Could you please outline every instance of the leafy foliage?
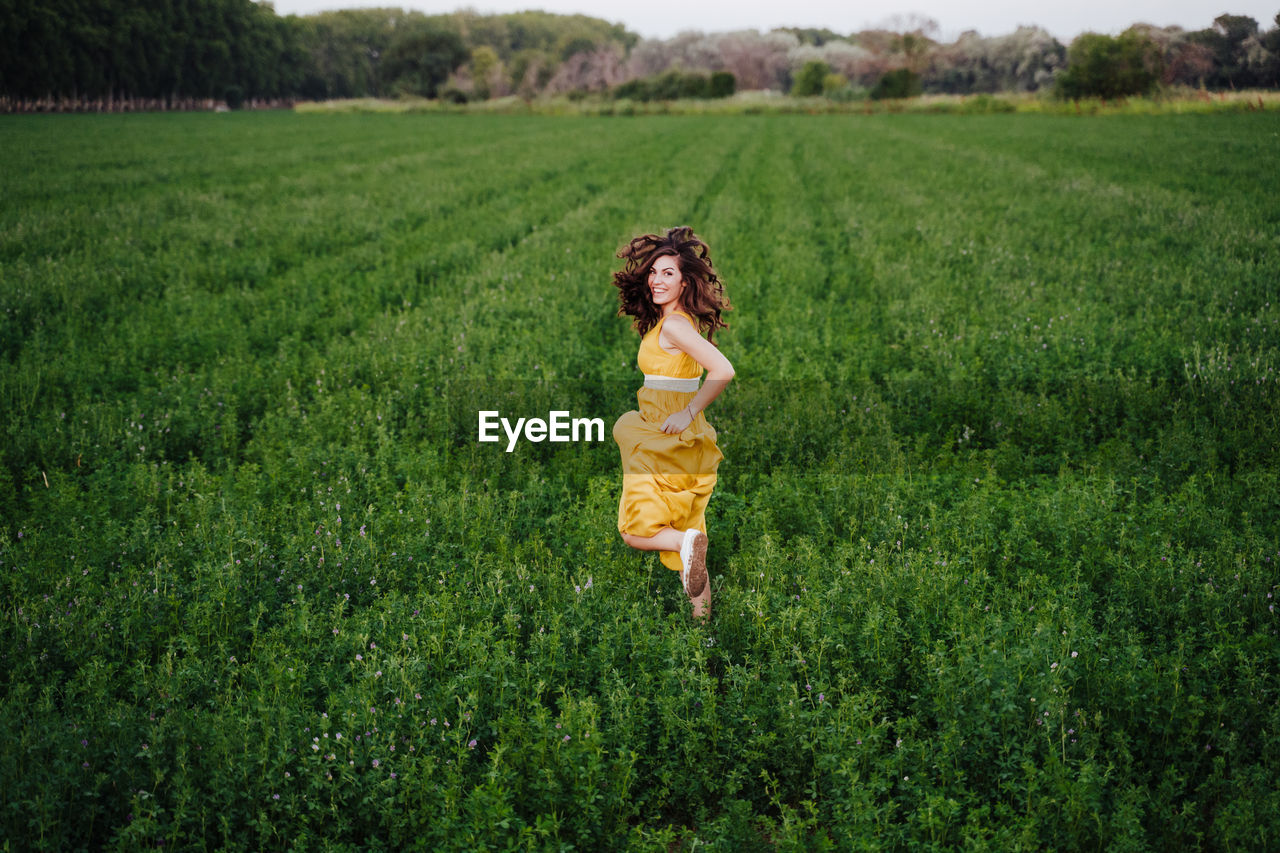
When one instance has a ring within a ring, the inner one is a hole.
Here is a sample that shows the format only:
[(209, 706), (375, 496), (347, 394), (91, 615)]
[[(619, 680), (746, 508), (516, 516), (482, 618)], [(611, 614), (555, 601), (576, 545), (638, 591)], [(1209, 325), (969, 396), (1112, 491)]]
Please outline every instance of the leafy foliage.
[(819, 60), (807, 62), (796, 76), (793, 82), (791, 94), (798, 96), (813, 96), (823, 94), (825, 79), (832, 72), (826, 63)]
[[(821, 61), (850, 85), (827, 87), (812, 70), (801, 90), (843, 101), (859, 98), (888, 72), (903, 67), (918, 75), (923, 92), (957, 94), (1048, 91), (1065, 66), (1068, 50), (1047, 31), (1029, 25), (993, 38), (966, 31), (950, 44), (937, 40), (937, 23), (919, 18), (891, 19), (885, 28), (845, 34), (818, 28), (779, 28), (766, 33), (750, 30), (706, 34), (687, 30), (668, 40), (642, 39), (621, 25), (582, 15), (560, 15), (535, 11), (489, 15), (467, 10), (433, 16), (393, 7), (348, 9), (303, 16), (277, 16), (270, 4), (245, 0), (191, 0), (181, 3), (138, 4), (115, 0), (36, 0), (0, 5), (0, 110), (205, 108), (237, 87), (251, 106), (263, 99), (350, 99), (415, 94), (447, 88), (455, 98), (480, 101), (517, 94), (521, 99), (602, 93), (633, 80), (650, 82), (667, 72), (733, 74), (735, 90), (791, 91), (805, 66)], [(1280, 24), (1264, 31), (1251, 16), (1220, 15), (1209, 29), (1195, 32), (1137, 24), (1130, 30), (1153, 40), (1159, 49), (1143, 60), (1163, 67), (1160, 83), (1224, 89), (1280, 86)], [(454, 47), (439, 42), (447, 32), (461, 41), (468, 59), (456, 63)], [(444, 66), (450, 67), (444, 81), (436, 79)]]
[(711, 98), (722, 98), (731, 96), (735, 93), (736, 85), (736, 79), (732, 73), (725, 71), (717, 71), (710, 74), (708, 91)]
[(925, 92), (963, 94), (982, 93), (989, 94), (1003, 91), (1034, 92), (1048, 88), (1066, 62), (1067, 49), (1046, 30), (1034, 27), (1019, 27), (1015, 32), (1003, 36), (983, 37), (972, 31), (963, 34), (951, 45), (939, 45), (928, 55), (926, 67), (922, 71), (922, 85)]
[(1212, 55), (1213, 65), (1209, 80), (1214, 85), (1230, 88), (1238, 88), (1255, 84), (1254, 75), (1250, 68), (1247, 54), (1251, 42), (1256, 43), (1258, 35), (1258, 23), (1254, 18), (1242, 15), (1223, 14), (1216, 18), (1212, 28), (1192, 34), (1191, 41), (1207, 48)]
[(920, 75), (906, 68), (900, 68), (885, 73), (870, 91), (870, 96), (873, 100), (896, 99), (914, 97), (920, 95), (922, 91)]
[[(6, 119), (0, 217), (0, 737), (3, 835), (30, 849), (527, 848), (1051, 849), (1268, 847), (1280, 833), (1277, 641), (1280, 317), (1275, 114), (1126, 117), (1084, 122), (1039, 115), (663, 116), (631, 119), (240, 114), (22, 117)], [(608, 420), (634, 405), (636, 338), (613, 312), (613, 251), (635, 231), (689, 222), (709, 241), (736, 308), (719, 340), (738, 376), (708, 412), (726, 456), (709, 512), (714, 613), (710, 629), (692, 626), (675, 577), (617, 539), (618, 453), (610, 444), (523, 444), (513, 453), (474, 441), (479, 404), (533, 416), (558, 405)]]
[(713, 98), (726, 97), (733, 94), (734, 78), (726, 72), (720, 72), (716, 75), (709, 75), (697, 72), (684, 72), (672, 70), (651, 78), (633, 79), (614, 88), (612, 94), (616, 98), (645, 102), (657, 100), (674, 100), (684, 98)]
[(17, 99), (69, 95), (81, 97), (133, 96), (150, 98), (221, 97), (229, 86), (239, 86), (249, 97), (275, 97), (293, 93), (301, 83), (299, 67), (286, 59), (297, 54), (298, 36), (288, 20), (277, 17), (269, 5), (245, 0), (200, 0), (187, 4), (139, 4), (100, 0), (88, 4), (69, 0), (40, 0), (36, 2), (3, 4), (0, 15), (0, 93)]
[(481, 54), (482, 72), (506, 71), (503, 89), (519, 87), (530, 64), (545, 69), (544, 84), (562, 59), (578, 49), (609, 44), (631, 47), (638, 39), (621, 26), (585, 16), (532, 12), (485, 16), (469, 12), (431, 16), (395, 8), (342, 10), (301, 17), (277, 17), (269, 4), (240, 0), (197, 0), (181, 4), (133, 4), (104, 0), (89, 4), (60, 0), (42, 0), (0, 7), (0, 95), (21, 99), (64, 97), (221, 98), (230, 86), (239, 87), (247, 98), (279, 97), (346, 98), (435, 90), (441, 67), (457, 68), (455, 39), (468, 51), (484, 47), (497, 57)]
[(454, 70), (468, 58), (469, 54), (460, 37), (453, 33), (445, 31), (420, 30), (395, 38), (391, 43), (380, 70), (385, 80), (406, 93), (431, 98)]
[(1057, 93), (1063, 97), (1070, 98), (1090, 97), (1113, 98), (1145, 94), (1151, 91), (1159, 81), (1162, 69), (1162, 55), (1157, 45), (1148, 37), (1134, 30), (1129, 30), (1117, 37), (1091, 33), (1082, 34), (1072, 43), (1067, 68), (1057, 79)]

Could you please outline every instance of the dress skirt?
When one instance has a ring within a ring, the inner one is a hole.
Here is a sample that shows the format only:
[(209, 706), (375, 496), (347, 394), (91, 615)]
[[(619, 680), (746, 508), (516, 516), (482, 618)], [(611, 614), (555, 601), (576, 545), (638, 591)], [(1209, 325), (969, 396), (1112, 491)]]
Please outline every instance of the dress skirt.
[[(623, 471), (623, 484), (618, 516), (619, 532), (642, 537), (652, 536), (667, 526), (682, 531), (693, 527), (706, 532), (705, 509), (716, 482), (716, 470), (723, 456), (716, 444), (716, 432), (701, 412), (682, 434), (662, 433), (661, 426), (670, 415), (686, 407), (694, 396), (694, 392), (681, 392), (642, 387), (637, 392), (638, 410), (624, 413), (613, 426), (613, 436), (619, 447)], [(678, 552), (662, 550), (659, 554), (662, 564), (677, 571), (682, 569)]]

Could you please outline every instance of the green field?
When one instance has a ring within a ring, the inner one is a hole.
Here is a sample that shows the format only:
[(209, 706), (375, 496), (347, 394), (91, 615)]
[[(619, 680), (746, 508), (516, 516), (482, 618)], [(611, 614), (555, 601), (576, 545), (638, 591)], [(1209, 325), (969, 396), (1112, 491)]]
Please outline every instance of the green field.
[[(0, 121), (0, 765), (3, 849), (823, 849), (1275, 849), (1280, 843), (1280, 287), (1280, 114), (1083, 118), (1019, 115), (569, 117), (267, 114), (9, 117)], [(707, 240), (735, 308), (718, 340), (738, 376), (707, 412), (726, 456), (708, 513), (714, 614), (710, 627), (693, 626), (676, 577), (616, 535), (620, 468), (606, 428), (635, 401), (637, 337), (615, 313), (614, 252), (634, 234), (689, 223)], [(535, 417), (557, 407), (606, 421), (605, 443), (502, 446), (475, 441), (479, 408)]]

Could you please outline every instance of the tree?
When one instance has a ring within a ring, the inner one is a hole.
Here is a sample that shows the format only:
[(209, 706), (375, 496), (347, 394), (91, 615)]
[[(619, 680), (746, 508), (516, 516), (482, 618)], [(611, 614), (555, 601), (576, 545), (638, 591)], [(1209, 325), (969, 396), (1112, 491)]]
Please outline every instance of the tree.
[(525, 48), (514, 55), (509, 65), (510, 81), (511, 87), (524, 99), (529, 100), (546, 85), (554, 72), (548, 57), (537, 49)]
[(826, 75), (823, 81), (823, 93), (826, 97), (833, 98), (846, 98), (850, 91), (849, 80), (842, 75), (834, 72)]
[(872, 89), (869, 96), (874, 100), (909, 98), (920, 95), (922, 90), (920, 75), (907, 68), (900, 68), (885, 73)]
[(1260, 85), (1271, 87), (1280, 86), (1280, 12), (1275, 17), (1275, 26), (1260, 37), (1259, 41), (1264, 53), (1261, 65), (1258, 72)]
[(310, 97), (336, 98), (361, 97), (380, 94), (383, 81), (380, 66), (394, 40), (398, 35), (403, 38), (412, 28), (425, 26), (425, 16), (386, 9), (361, 9), (320, 13), (295, 20), (303, 53), (308, 57), (305, 72), (304, 94)]
[(720, 98), (732, 96), (734, 94), (736, 86), (734, 75), (726, 71), (716, 71), (711, 74), (709, 81), (709, 96), (712, 98)]
[(1189, 34), (1179, 26), (1160, 27), (1140, 22), (1129, 29), (1152, 40), (1160, 50), (1162, 60), (1161, 85), (1201, 86), (1213, 69), (1212, 53), (1207, 47), (1190, 39)]
[(381, 71), (383, 79), (392, 90), (432, 98), (436, 96), (438, 88), (469, 56), (461, 39), (456, 33), (425, 28), (393, 40), (382, 63)]
[(802, 44), (820, 47), (827, 43), (843, 39), (841, 35), (827, 28), (814, 28), (780, 27), (772, 31), (787, 33), (796, 37)]
[(1060, 96), (1068, 98), (1092, 97), (1113, 98), (1145, 94), (1153, 89), (1160, 78), (1162, 67), (1162, 55), (1158, 45), (1150, 38), (1131, 28), (1115, 38), (1106, 35), (1091, 33), (1082, 34), (1071, 44), (1067, 69), (1057, 79), (1057, 91)]
[(929, 52), (937, 44), (919, 31), (903, 33), (894, 40), (895, 51), (902, 54), (906, 68), (910, 70), (918, 76), (925, 66)]
[(892, 67), (891, 56), (875, 54), (866, 47), (843, 41), (830, 41), (821, 46), (801, 45), (791, 50), (788, 56), (792, 69), (797, 71), (810, 61), (822, 61), (835, 73), (839, 74), (858, 86), (865, 87), (870, 85)]
[(1249, 67), (1248, 54), (1252, 42), (1256, 42), (1258, 35), (1258, 23), (1253, 17), (1224, 14), (1215, 19), (1213, 27), (1190, 35), (1192, 41), (1203, 45), (1212, 53), (1214, 68), (1207, 85), (1224, 88), (1239, 88), (1253, 85), (1254, 81)]
[(546, 83), (544, 91), (549, 94), (562, 94), (576, 92), (604, 92), (624, 79), (622, 50), (619, 45), (609, 44), (575, 54), (562, 63)]
[(1173, 45), (1167, 52), (1161, 81), (1167, 85), (1179, 84), (1183, 85), (1204, 87), (1214, 72), (1214, 57), (1210, 48), (1200, 43), (1184, 40)]
[(922, 84), (925, 91), (959, 94), (990, 93), (1001, 91), (1035, 91), (1050, 85), (1065, 64), (1067, 52), (1065, 47), (1046, 31), (1033, 27), (1019, 27), (1015, 32), (1004, 36), (985, 38), (974, 31), (966, 31), (951, 45), (939, 45), (930, 53), (928, 65), (922, 72)]
[(763, 35), (753, 30), (718, 35), (714, 37), (719, 50), (721, 66), (715, 70), (725, 70), (733, 73), (739, 87), (745, 90), (767, 89), (784, 91), (790, 88), (791, 69), (789, 59), (789, 52), (798, 45), (798, 39), (789, 33), (773, 32)]
[(796, 76), (790, 94), (803, 97), (823, 94), (824, 80), (831, 71), (830, 67), (824, 62), (816, 60), (805, 64)]
[(495, 50), (487, 45), (482, 45), (471, 50), (471, 75), (474, 82), (474, 94), (478, 99), (487, 100), (491, 95), (493, 79), (500, 70), (500, 60)]
[(440, 73), (457, 64), (456, 37), (473, 60), (459, 76), (481, 96), (507, 92), (516, 83), (527, 83), (529, 95), (542, 89), (568, 57), (578, 65), (577, 76), (608, 76), (637, 38), (620, 25), (581, 15), (566, 16), (539, 12), (487, 16), (466, 12), (429, 16), (396, 8), (357, 9), (280, 18), (270, 3), (255, 0), (0, 0), (0, 95), (24, 101), (65, 98), (83, 102), (139, 98), (163, 99), (171, 103), (190, 99), (289, 97), (323, 98), (377, 96), (397, 91), (429, 92), (439, 87)]

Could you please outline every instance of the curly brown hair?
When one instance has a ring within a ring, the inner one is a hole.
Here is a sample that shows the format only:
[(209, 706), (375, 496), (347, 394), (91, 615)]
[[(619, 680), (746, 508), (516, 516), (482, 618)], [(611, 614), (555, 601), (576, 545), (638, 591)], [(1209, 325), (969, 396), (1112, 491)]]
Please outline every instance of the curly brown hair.
[(721, 318), (721, 312), (733, 309), (711, 262), (708, 246), (687, 225), (668, 229), (665, 235), (648, 234), (636, 237), (616, 255), (626, 261), (624, 269), (613, 274), (614, 284), (619, 290), (619, 316), (628, 315), (634, 317), (633, 326), (642, 336), (656, 325), (661, 315), (660, 309), (653, 303), (648, 283), (648, 274), (654, 262), (665, 255), (674, 257), (686, 286), (681, 296), (681, 308), (696, 317), (698, 329), (713, 345), (716, 329), (729, 327)]

